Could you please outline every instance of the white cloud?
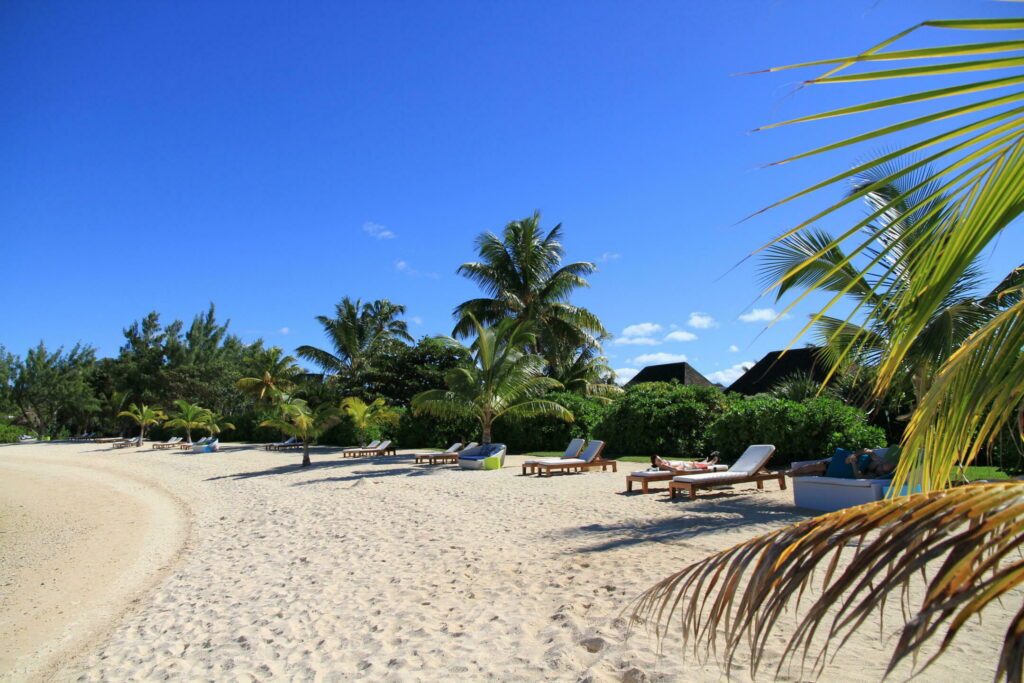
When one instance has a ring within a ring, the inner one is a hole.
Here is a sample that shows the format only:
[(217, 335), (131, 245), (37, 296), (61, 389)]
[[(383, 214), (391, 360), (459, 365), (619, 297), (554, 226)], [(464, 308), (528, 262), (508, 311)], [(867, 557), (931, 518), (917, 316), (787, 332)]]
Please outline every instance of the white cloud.
[(614, 369), (616, 377), (615, 381), (621, 385), (626, 383), (638, 374), (639, 370), (638, 368), (625, 367), (623, 368)]
[(395, 262), (394, 266), (396, 270), (405, 274), (411, 277), (426, 277), (434, 279), (438, 279), (438, 274), (434, 272), (425, 272), (412, 267), (407, 261), (401, 259)]
[(633, 363), (638, 364), (654, 364), (684, 362), (687, 360), (687, 356), (683, 354), (676, 354), (664, 352), (654, 352), (656, 353), (643, 354), (632, 359)]
[(363, 224), (362, 228), (363, 232), (374, 238), (379, 240), (394, 239), (397, 235), (385, 226), (371, 221), (368, 221)]
[(287, 335), (290, 333), (290, 329), (287, 327), (282, 327), (279, 329), (279, 333), (283, 335)]
[(410, 321), (414, 324), (418, 326), (423, 324), (423, 319), (419, 316), (410, 316)]
[(750, 323), (753, 322), (768, 322), (774, 320), (777, 316), (776, 311), (772, 308), (763, 308), (759, 309), (755, 308), (748, 313), (739, 316), (739, 320)]
[(645, 322), (627, 326), (622, 332), (622, 336), (629, 337), (636, 337), (649, 336), (662, 330), (662, 326), (655, 323)]
[(678, 330), (669, 333), (664, 339), (667, 341), (675, 341), (684, 342), (697, 340), (698, 336), (686, 330)]
[(736, 353), (740, 351), (739, 347), (737, 345), (733, 344), (734, 345), (730, 345), (728, 350), (733, 353)]
[(598, 261), (604, 263), (617, 260), (622, 256), (618, 252), (606, 251), (599, 256)]
[(699, 312), (691, 312), (688, 321), (689, 326), (696, 329), (707, 329), (718, 326), (718, 324), (713, 317), (707, 314)]
[(654, 339), (649, 337), (618, 337), (613, 342), (614, 344), (623, 345), (656, 345), (661, 343)]
[(716, 371), (705, 376), (713, 382), (721, 384), (727, 387), (737, 380), (741, 376), (751, 367), (755, 364), (751, 361), (746, 361), (732, 366), (724, 370)]

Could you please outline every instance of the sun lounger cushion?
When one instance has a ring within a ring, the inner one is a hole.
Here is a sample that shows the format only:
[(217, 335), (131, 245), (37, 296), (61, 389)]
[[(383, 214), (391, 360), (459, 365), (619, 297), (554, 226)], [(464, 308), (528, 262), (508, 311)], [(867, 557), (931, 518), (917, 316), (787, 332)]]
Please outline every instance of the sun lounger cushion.
[(741, 473), (747, 475), (751, 475), (762, 469), (776, 449), (773, 445), (750, 445), (736, 462), (729, 468), (728, 473), (732, 474)]
[(702, 473), (686, 475), (681, 475), (673, 477), (673, 481), (687, 483), (692, 483), (704, 485), (714, 484), (720, 482), (724, 484), (734, 481), (745, 479), (752, 475), (744, 472), (737, 472), (727, 471), (725, 472)]
[(586, 448), (579, 456), (580, 459), (587, 463), (591, 462), (602, 450), (604, 446), (604, 442), (599, 440), (594, 440), (589, 442)]
[(578, 457), (585, 444), (585, 440), (581, 438), (576, 438), (571, 440), (564, 453), (561, 457), (565, 459), (574, 458)]

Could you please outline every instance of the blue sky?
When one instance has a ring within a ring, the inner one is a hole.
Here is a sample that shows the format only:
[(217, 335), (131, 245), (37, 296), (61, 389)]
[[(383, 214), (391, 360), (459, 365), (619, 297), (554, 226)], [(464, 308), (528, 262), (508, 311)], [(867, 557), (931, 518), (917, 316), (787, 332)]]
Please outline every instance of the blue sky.
[[(807, 308), (767, 330), (754, 261), (734, 267), (753, 249), (841, 191), (737, 225), (740, 218), (878, 149), (856, 149), (776, 169), (762, 164), (862, 129), (870, 122), (853, 120), (750, 134), (759, 125), (874, 96), (880, 89), (814, 89), (793, 93), (800, 74), (737, 76), (767, 66), (854, 53), (926, 18), (1010, 15), (1010, 4), (959, 0), (749, 0), (714, 2), (382, 2), (378, 3), (6, 2), (0, 8), (0, 228), (5, 249), (0, 276), (1, 343), (19, 354), (42, 339), (52, 346), (89, 342), (103, 355), (116, 355), (123, 327), (151, 311), (188, 320), (212, 301), (240, 336), (290, 348), (323, 341), (313, 316), (329, 312), (343, 295), (405, 303), (415, 335), (450, 332), (452, 308), (477, 290), (453, 271), (472, 257), (474, 236), (540, 209), (547, 225), (564, 224), (569, 259), (598, 261), (600, 271), (576, 301), (593, 309), (619, 338), (606, 348), (615, 369), (684, 358), (711, 378), (728, 382), (739, 365), (793, 340)], [(1024, 242), (1015, 229), (986, 262), (995, 276), (1010, 269)]]

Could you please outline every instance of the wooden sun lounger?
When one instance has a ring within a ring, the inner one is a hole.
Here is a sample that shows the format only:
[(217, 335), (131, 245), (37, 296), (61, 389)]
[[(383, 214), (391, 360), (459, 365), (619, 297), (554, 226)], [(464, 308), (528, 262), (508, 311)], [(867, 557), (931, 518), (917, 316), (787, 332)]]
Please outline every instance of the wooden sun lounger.
[(150, 448), (156, 450), (168, 449), (172, 449), (180, 446), (182, 439), (179, 437), (174, 437), (169, 440), (165, 442), (161, 442), (155, 443)]
[(396, 447), (390, 441), (386, 441), (374, 448), (355, 450), (346, 449), (343, 453), (344, 457), (368, 457), (388, 455), (397, 455)]
[(764, 482), (773, 479), (778, 481), (781, 490), (786, 490), (785, 472), (762, 470), (754, 474), (730, 477), (728, 472), (722, 473), (723, 477), (711, 478), (701, 482), (687, 482), (671, 481), (669, 487), (670, 497), (674, 498), (677, 491), (686, 490), (691, 501), (697, 498), (697, 490), (744, 483), (756, 482), (758, 490), (764, 490)]
[[(641, 494), (649, 494), (649, 484), (652, 482), (663, 482), (670, 481), (676, 476), (683, 474), (697, 474), (717, 471), (715, 469), (705, 468), (694, 468), (679, 472), (666, 471), (656, 472), (652, 472), (648, 474), (638, 474), (632, 473), (626, 476), (627, 493), (632, 492), (634, 483), (639, 483), (641, 487)], [(725, 470), (725, 466), (719, 466), (715, 465), (710, 467), (717, 467), (719, 471)]]
[[(554, 471), (573, 472), (579, 472), (600, 467), (603, 472), (610, 466), (613, 472), (617, 472), (617, 462), (613, 460), (606, 460), (601, 457), (606, 444), (601, 442), (596, 454), (587, 462), (577, 458), (560, 458), (565, 462), (536, 462), (523, 464), (523, 475), (527, 474), (528, 469), (540, 476), (546, 475), (550, 477)], [(587, 449), (583, 449), (585, 454)]]

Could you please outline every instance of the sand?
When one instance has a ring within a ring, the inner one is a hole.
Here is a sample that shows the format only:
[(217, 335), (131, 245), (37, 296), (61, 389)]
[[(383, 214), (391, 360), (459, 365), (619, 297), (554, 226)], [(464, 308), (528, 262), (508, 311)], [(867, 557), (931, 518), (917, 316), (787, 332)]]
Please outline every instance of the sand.
[[(230, 446), (219, 454), (194, 456), (145, 449), (117, 450), (94, 444), (42, 444), (0, 448), (0, 540), (3, 549), (0, 635), (3, 678), (74, 680), (396, 680), (721, 681), (725, 674), (714, 664), (685, 659), (671, 643), (659, 657), (654, 640), (641, 630), (627, 637), (623, 612), (640, 592), (690, 561), (807, 516), (792, 506), (791, 491), (757, 491), (753, 484), (706, 495), (696, 502), (670, 501), (665, 493), (624, 495), (624, 471), (525, 479), (511, 456), (501, 472), (463, 471), (450, 466), (413, 465), (411, 457), (351, 460), (315, 451), (313, 468), (298, 468), (299, 455)], [(932, 681), (991, 679), (1006, 620), (990, 618), (970, 628), (926, 675)], [(823, 680), (879, 681), (885, 665), (876, 624), (859, 632), (824, 675)], [(775, 651), (785, 642), (781, 633), (768, 646)], [(732, 680), (749, 680), (747, 671), (733, 671)], [(1009, 602), (995, 617), (1016, 610)]]

